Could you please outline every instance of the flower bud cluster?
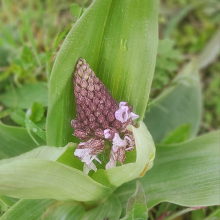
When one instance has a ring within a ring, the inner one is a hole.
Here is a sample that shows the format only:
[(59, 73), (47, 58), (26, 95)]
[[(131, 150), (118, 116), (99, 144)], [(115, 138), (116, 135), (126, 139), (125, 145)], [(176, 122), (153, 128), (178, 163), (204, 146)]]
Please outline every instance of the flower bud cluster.
[(76, 105), (76, 119), (71, 120), (71, 125), (75, 130), (73, 134), (75, 136), (81, 140), (88, 141), (86, 142), (82, 142), (78, 145), (74, 155), (78, 157), (81, 161), (85, 163), (84, 170), (87, 174), (92, 168), (95, 172), (97, 169), (92, 161), (94, 159), (101, 163), (97, 157), (98, 154), (102, 152), (105, 146), (104, 139), (112, 142), (112, 146), (109, 163), (106, 165), (106, 169), (116, 166), (117, 160), (123, 164), (124, 164), (125, 158), (125, 151), (133, 150), (135, 145), (133, 134), (127, 130), (127, 125), (133, 125), (133, 120), (137, 119), (139, 116), (132, 112), (132, 106), (129, 106), (127, 102), (122, 102), (118, 103), (111, 95), (104, 85), (95, 75), (93, 71), (84, 59), (79, 59), (76, 66), (73, 83), (74, 83), (74, 90)]

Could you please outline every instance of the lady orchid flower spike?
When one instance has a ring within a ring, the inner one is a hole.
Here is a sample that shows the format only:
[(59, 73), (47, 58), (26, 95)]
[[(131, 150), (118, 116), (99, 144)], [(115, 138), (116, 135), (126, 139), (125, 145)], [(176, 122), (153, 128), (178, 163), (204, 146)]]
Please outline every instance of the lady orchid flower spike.
[(84, 162), (84, 172), (88, 174), (91, 169), (97, 172), (97, 168), (93, 162), (95, 160), (101, 163), (97, 156), (99, 154), (105, 149), (105, 141), (109, 141), (112, 144), (109, 162), (106, 165), (106, 170), (116, 166), (117, 160), (123, 165), (126, 158), (125, 151), (132, 151), (135, 146), (135, 142), (134, 137), (131, 131), (127, 129), (127, 125), (134, 125), (133, 121), (139, 117), (139, 116), (132, 112), (132, 106), (129, 106), (127, 102), (122, 102), (118, 103), (111, 95), (103, 83), (98, 79), (93, 71), (84, 59), (79, 59), (76, 66), (73, 83), (74, 83), (74, 91), (76, 103), (76, 119), (71, 120), (71, 125), (75, 130), (73, 134), (74, 135), (81, 140), (86, 141), (79, 143), (74, 153), (74, 155)]

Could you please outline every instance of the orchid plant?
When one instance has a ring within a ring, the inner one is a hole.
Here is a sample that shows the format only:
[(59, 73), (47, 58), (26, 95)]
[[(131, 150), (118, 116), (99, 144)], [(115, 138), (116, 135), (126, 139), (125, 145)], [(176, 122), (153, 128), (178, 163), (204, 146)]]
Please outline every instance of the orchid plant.
[(63, 43), (55, 62), (49, 81), (49, 99), (46, 128), (46, 134), (32, 121), (33, 108), (27, 111), (25, 121), (27, 129), (0, 124), (0, 204), (5, 211), (0, 220), (11, 219), (21, 220), (28, 219), (36, 220), (43, 219), (72, 219), (89, 220), (147, 219), (149, 209), (161, 202), (167, 201), (196, 209), (203, 206), (219, 205), (219, 131), (196, 138), (201, 120), (201, 88), (197, 69), (204, 63), (203, 55), (187, 64), (166, 90), (147, 106), (156, 60), (158, 37), (158, 27), (157, 20), (158, 2), (154, 0), (129, 1), (125, 0), (95, 0), (74, 25)]

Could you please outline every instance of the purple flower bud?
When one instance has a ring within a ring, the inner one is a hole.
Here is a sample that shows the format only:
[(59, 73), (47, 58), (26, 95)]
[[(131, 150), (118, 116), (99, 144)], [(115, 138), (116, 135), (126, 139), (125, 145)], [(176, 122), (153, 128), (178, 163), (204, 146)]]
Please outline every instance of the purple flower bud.
[(73, 134), (73, 135), (82, 140), (89, 140), (90, 136), (89, 138), (89, 134), (88, 136), (87, 134), (84, 130), (76, 129)]
[(104, 133), (103, 129), (99, 128), (97, 129), (96, 129), (95, 133), (95, 137), (100, 139), (104, 139), (105, 135), (104, 137)]

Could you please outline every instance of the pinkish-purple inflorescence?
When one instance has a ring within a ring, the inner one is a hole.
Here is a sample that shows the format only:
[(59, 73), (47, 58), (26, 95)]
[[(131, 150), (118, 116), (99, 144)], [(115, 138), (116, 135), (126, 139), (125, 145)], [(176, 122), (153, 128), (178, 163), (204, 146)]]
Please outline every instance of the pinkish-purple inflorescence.
[(122, 102), (118, 103), (111, 95), (103, 83), (98, 79), (93, 71), (84, 59), (79, 59), (76, 66), (73, 83), (74, 83), (74, 90), (76, 105), (76, 119), (71, 120), (71, 125), (75, 130), (73, 134), (75, 136), (81, 140), (86, 141), (80, 143), (74, 153), (74, 155), (84, 162), (84, 172), (88, 173), (92, 168), (95, 172), (97, 169), (94, 163), (92, 162), (95, 158), (100, 164), (102, 162), (96, 157), (104, 150), (105, 144), (104, 140), (107, 140), (112, 143), (112, 147), (109, 161), (106, 165), (106, 169), (108, 169), (116, 166), (117, 161), (121, 162), (121, 164), (124, 164), (126, 158), (125, 151), (130, 151), (134, 149), (135, 143), (133, 135), (131, 131), (127, 130), (127, 125), (133, 125), (133, 120), (137, 119), (139, 116), (132, 112), (132, 106), (129, 106), (127, 102)]

